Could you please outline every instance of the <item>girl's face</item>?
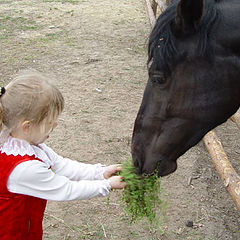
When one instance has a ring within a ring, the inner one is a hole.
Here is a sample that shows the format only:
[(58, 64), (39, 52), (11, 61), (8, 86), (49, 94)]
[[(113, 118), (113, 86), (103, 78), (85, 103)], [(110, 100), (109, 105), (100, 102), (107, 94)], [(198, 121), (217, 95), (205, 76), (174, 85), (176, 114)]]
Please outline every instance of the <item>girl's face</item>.
[(30, 144), (37, 145), (42, 143), (47, 139), (48, 139), (50, 134), (57, 125), (57, 122), (55, 120), (53, 121), (46, 120), (42, 125), (33, 125), (31, 128), (31, 132), (29, 138), (29, 140)]

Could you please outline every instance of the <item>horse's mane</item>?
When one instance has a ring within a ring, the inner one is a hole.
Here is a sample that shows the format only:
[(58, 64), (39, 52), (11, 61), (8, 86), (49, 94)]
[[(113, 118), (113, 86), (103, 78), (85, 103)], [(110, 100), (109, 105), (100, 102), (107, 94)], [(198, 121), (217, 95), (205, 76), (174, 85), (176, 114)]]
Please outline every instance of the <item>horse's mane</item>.
[[(182, 58), (185, 53), (178, 50), (176, 44), (176, 39), (171, 29), (171, 25), (176, 15), (176, 10), (178, 1), (173, 1), (173, 4), (168, 7), (159, 17), (151, 33), (149, 38), (148, 51), (148, 65), (153, 59), (158, 68), (169, 72), (173, 67), (175, 63), (178, 59)], [(209, 38), (209, 35), (213, 25), (218, 18), (218, 11), (215, 6), (216, 2), (213, 0), (206, 0), (205, 3), (204, 15), (201, 21), (201, 23), (196, 34), (198, 34), (198, 43), (197, 47), (196, 56), (202, 56), (211, 59), (213, 55), (211, 42)]]

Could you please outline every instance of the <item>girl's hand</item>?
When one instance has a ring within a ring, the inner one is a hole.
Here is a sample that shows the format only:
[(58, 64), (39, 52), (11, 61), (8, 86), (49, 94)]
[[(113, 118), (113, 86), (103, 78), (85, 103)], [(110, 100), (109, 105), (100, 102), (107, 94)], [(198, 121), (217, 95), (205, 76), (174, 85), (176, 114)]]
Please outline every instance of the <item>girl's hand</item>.
[(122, 181), (122, 177), (120, 176), (113, 176), (109, 178), (110, 184), (112, 189), (121, 189), (125, 187), (126, 185), (126, 183)]
[(105, 179), (109, 178), (114, 175), (118, 172), (120, 172), (122, 168), (121, 169), (121, 164), (114, 164), (116, 165), (112, 165), (105, 167), (105, 171), (103, 175)]

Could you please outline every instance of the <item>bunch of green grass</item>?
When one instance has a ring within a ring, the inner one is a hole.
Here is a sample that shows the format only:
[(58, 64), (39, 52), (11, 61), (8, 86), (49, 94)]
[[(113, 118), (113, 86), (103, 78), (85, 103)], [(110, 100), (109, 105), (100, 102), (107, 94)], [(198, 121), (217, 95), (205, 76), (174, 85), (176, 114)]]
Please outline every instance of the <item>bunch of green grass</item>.
[(156, 211), (160, 209), (163, 213), (166, 207), (166, 203), (160, 199), (160, 193), (162, 192), (161, 183), (161, 178), (158, 177), (157, 172), (151, 175), (147, 175), (139, 176), (135, 173), (135, 169), (131, 160), (125, 161), (122, 165), (122, 170), (120, 174), (123, 178), (123, 179), (127, 184), (122, 193), (122, 201), (125, 205), (125, 210), (127, 214), (130, 218), (131, 222), (135, 222), (146, 217), (151, 225), (154, 221), (156, 224)]

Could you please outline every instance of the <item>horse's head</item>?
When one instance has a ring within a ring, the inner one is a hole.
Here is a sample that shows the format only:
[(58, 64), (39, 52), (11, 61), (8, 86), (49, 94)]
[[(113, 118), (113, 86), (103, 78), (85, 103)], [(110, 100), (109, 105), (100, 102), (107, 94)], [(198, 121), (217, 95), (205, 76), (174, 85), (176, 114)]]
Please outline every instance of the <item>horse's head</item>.
[(210, 130), (226, 121), (239, 108), (240, 100), (240, 6), (239, 0), (181, 0), (175, 1), (161, 14), (150, 36), (148, 51), (149, 55), (148, 64), (149, 77), (141, 104), (135, 123), (132, 140), (132, 158), (138, 174), (151, 173), (157, 168), (160, 177), (174, 172), (177, 167), (176, 159), (200, 141), (205, 134)]

